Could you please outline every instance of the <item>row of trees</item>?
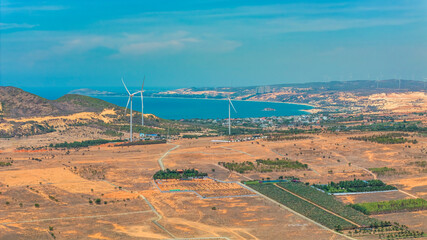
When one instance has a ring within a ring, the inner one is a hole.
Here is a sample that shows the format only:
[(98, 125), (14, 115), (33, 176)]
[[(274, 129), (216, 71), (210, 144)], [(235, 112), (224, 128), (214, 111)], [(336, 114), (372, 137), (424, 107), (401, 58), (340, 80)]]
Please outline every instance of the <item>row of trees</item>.
[(417, 123), (411, 122), (402, 122), (394, 123), (396, 122), (392, 122), (390, 123), (375, 123), (368, 125), (363, 125), (349, 126), (341, 125), (333, 126), (328, 128), (328, 131), (349, 131), (353, 130), (366, 131), (390, 131), (411, 132), (427, 132), (427, 127), (419, 126), (418, 127)]
[(127, 142), (117, 145), (120, 146), (131, 146), (142, 145), (159, 144), (166, 143), (166, 140), (139, 140), (141, 141)]
[(355, 140), (366, 141), (379, 143), (384, 144), (399, 144), (409, 142), (415, 144), (419, 142), (416, 139), (412, 140), (402, 137), (404, 136), (408, 136), (408, 134), (394, 133), (388, 133), (390, 134), (377, 135), (369, 136), (351, 137), (348, 139)]
[(168, 169), (164, 170), (160, 170), (155, 173), (153, 177), (155, 179), (179, 179), (198, 178), (207, 176), (207, 173), (200, 172), (197, 170), (193, 168), (194, 169), (185, 169), (180, 171), (178, 170), (172, 170)]
[(362, 192), (377, 191), (394, 190), (398, 189), (396, 187), (389, 185), (387, 185), (380, 180), (366, 180), (368, 181), (355, 179), (352, 181), (341, 181), (337, 183), (333, 182), (328, 183), (330, 184), (324, 185), (313, 185), (317, 188), (325, 191), (329, 193), (333, 193), (354, 192)]
[(303, 170), (308, 169), (308, 165), (297, 161), (292, 161), (288, 159), (280, 159), (276, 158), (275, 160), (265, 159), (267, 160), (261, 159), (256, 159), (255, 163), (250, 161), (240, 162), (218, 162), (218, 164), (223, 166), (228, 169), (234, 171), (241, 173), (252, 172), (250, 171), (263, 172), (283, 171), (290, 170)]
[(122, 140), (114, 140), (96, 139), (98, 140), (94, 140), (78, 141), (67, 143), (69, 142), (67, 142), (55, 144), (50, 144), (49, 147), (54, 148), (82, 148), (86, 147), (99, 145), (111, 142), (119, 142)]
[(397, 174), (396, 169), (387, 167), (382, 167), (380, 168), (370, 168), (368, 169), (379, 176), (390, 175)]

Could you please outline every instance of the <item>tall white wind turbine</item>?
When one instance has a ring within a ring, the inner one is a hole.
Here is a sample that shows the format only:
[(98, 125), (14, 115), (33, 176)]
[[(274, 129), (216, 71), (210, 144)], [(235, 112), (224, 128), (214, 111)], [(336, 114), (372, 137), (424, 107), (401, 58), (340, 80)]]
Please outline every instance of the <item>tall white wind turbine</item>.
[(141, 92), (142, 91), (138, 91), (136, 92), (131, 94), (125, 84), (123, 79), (122, 77), (122, 82), (129, 96), (125, 110), (125, 115), (129, 104), (130, 102), (130, 137), (129, 139), (131, 143), (133, 141), (132, 126), (133, 126), (132, 122), (133, 118), (132, 120), (133, 113), (132, 109), (133, 105), (133, 96)]
[(144, 118), (143, 113), (144, 115), (143, 107), (144, 103), (143, 105), (143, 91), (144, 91), (143, 89), (145, 81), (145, 75), (144, 77), (141, 90), (140, 92), (141, 94), (141, 108), (142, 106), (141, 111), (141, 123), (143, 127), (144, 125)]
[(237, 112), (233, 104), (232, 103), (230, 98), (228, 96), (229, 107), (228, 105), (228, 110), (229, 116), (228, 121), (229, 135), (231, 135), (231, 106), (236, 113), (237, 113)]

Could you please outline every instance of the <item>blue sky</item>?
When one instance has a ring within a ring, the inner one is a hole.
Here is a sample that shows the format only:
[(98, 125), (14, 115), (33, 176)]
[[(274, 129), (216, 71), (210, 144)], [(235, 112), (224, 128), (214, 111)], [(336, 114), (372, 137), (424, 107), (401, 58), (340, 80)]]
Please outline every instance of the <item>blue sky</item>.
[(11, 85), (21, 87), (57, 86), (74, 87), (112, 87), (120, 84), (120, 77), (124, 76), (129, 85), (139, 85), (143, 75), (147, 76), (146, 85), (153, 87), (229, 86), (240, 86), (317, 81), (397, 78), (422, 80), (427, 77), (427, 1), (416, 0), (354, 1), (239, 1), (208, 0), (204, 1), (77, 1), (54, 0), (36, 1), (17, 1), (1, 0), (0, 35), (0, 85)]

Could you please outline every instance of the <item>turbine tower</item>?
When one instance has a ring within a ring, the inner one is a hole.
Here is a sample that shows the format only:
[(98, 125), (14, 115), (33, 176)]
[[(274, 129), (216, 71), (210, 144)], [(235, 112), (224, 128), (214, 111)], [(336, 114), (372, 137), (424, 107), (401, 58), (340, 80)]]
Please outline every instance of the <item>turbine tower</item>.
[(399, 77), (399, 91), (401, 88), (401, 77)]
[(228, 121), (229, 135), (231, 135), (231, 106), (236, 113), (237, 113), (237, 112), (233, 104), (232, 103), (230, 98), (228, 97), (229, 106), (228, 107), (228, 112), (229, 116)]
[(143, 106), (143, 89), (145, 81), (145, 75), (144, 77), (141, 90), (140, 92), (141, 94), (141, 108), (142, 106), (141, 111), (141, 121), (143, 127), (144, 125), (144, 118), (143, 113), (144, 115)]
[(125, 114), (126, 114), (127, 108), (130, 102), (130, 137), (129, 139), (131, 143), (133, 141), (132, 128), (133, 123), (132, 125), (133, 108), (132, 110), (133, 104), (133, 96), (141, 92), (142, 91), (138, 91), (136, 92), (131, 94), (125, 84), (123, 79), (122, 77), (122, 82), (129, 96), (125, 110)]

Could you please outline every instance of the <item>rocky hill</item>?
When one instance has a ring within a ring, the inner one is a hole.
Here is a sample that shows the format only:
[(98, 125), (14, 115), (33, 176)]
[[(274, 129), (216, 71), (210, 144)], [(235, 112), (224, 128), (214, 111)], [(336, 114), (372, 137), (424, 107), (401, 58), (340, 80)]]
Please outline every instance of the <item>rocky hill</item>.
[(7, 118), (32, 117), (39, 116), (59, 116), (82, 112), (100, 112), (106, 108), (119, 108), (119, 106), (95, 98), (74, 94), (68, 94), (56, 100), (49, 100), (15, 87), (0, 87), (0, 116)]

